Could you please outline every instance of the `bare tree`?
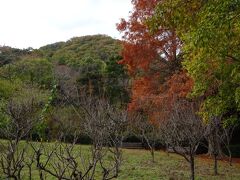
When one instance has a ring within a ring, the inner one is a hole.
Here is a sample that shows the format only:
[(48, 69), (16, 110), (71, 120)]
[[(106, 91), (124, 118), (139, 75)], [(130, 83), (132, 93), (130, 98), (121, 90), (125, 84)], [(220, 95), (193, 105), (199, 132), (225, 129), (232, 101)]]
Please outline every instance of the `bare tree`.
[(207, 128), (206, 138), (208, 141), (208, 153), (211, 155), (213, 155), (214, 161), (214, 174), (217, 175), (218, 173), (218, 166), (217, 161), (218, 163), (218, 158), (220, 155), (221, 157), (223, 153), (222, 150), (222, 131), (220, 118), (214, 118), (208, 123)]
[(68, 101), (71, 102), (78, 98), (77, 95), (77, 80), (79, 76), (80, 75), (78, 71), (66, 65), (61, 65), (55, 64), (54, 71), (54, 76), (57, 82), (58, 86), (58, 92), (59, 90), (58, 99), (60, 101), (66, 101), (66, 99), (63, 97), (67, 97), (67, 102)]
[(132, 116), (131, 120), (131, 124), (132, 130), (136, 136), (140, 136), (140, 138), (144, 140), (147, 144), (148, 148), (149, 148), (152, 159), (152, 162), (155, 162), (155, 148), (157, 140), (159, 140), (159, 125), (155, 124), (154, 124), (148, 120), (145, 116), (139, 113), (133, 113)]
[(122, 143), (124, 139), (128, 134), (128, 122), (129, 124), (128, 117), (128, 113), (127, 109), (121, 109), (110, 105), (108, 109), (107, 110), (108, 120), (107, 125), (109, 134), (108, 141), (109, 150), (113, 155), (114, 164), (115, 170), (115, 176), (117, 177), (120, 170), (120, 168), (122, 161), (122, 152), (121, 147), (122, 149)]
[[(127, 133), (127, 110), (122, 110), (111, 105), (104, 99), (93, 99), (92, 97), (88, 97), (88, 98), (84, 100), (82, 106), (84, 110), (85, 114), (84, 120), (86, 134), (91, 138), (92, 142), (92, 151), (93, 157), (98, 156), (97, 160), (94, 164), (100, 163), (101, 167), (103, 170), (103, 179), (111, 179), (117, 177), (119, 172), (122, 159), (122, 152), (120, 148), (122, 147), (122, 142)], [(113, 164), (111, 166), (108, 162), (108, 168), (104, 162), (104, 156), (105, 156), (110, 152), (113, 160)]]
[(186, 161), (190, 164), (191, 174), (191, 179), (194, 180), (195, 176), (195, 163), (194, 158), (195, 160), (196, 151), (200, 143), (204, 139), (205, 128), (200, 117), (196, 113), (197, 108), (195, 104), (187, 101), (181, 101), (183, 102), (178, 102), (174, 104), (171, 114), (170, 118), (168, 120), (164, 121), (161, 127), (162, 138), (164, 142), (170, 146), (174, 152), (184, 157)]
[(58, 179), (73, 180), (80, 180), (89, 179), (88, 175), (91, 171), (93, 167), (89, 161), (85, 159), (80, 146), (76, 144), (77, 136), (75, 136), (74, 140), (71, 144), (63, 142), (64, 136), (60, 136), (58, 141), (54, 143), (39, 143), (41, 144), (34, 143), (30, 143), (35, 153), (35, 161), (36, 161), (40, 179), (44, 179), (48, 174)]
[(223, 140), (224, 148), (225, 146), (228, 152), (229, 160), (229, 165), (232, 166), (232, 153), (230, 148), (230, 144), (233, 134), (234, 131), (236, 127), (236, 125), (230, 125), (228, 126), (223, 128), (223, 138), (224, 136)]
[(232, 126), (230, 125), (226, 127), (224, 126), (220, 117), (214, 117), (216, 118), (212, 118), (212, 119), (207, 125), (205, 136), (208, 142), (208, 154), (211, 156), (213, 156), (214, 162), (214, 174), (217, 175), (218, 175), (218, 159), (224, 156), (225, 156), (223, 150), (224, 146), (227, 149), (229, 157), (229, 164), (231, 165), (232, 158), (231, 156), (230, 143), (233, 131), (234, 131), (235, 126)]
[[(94, 179), (96, 175), (96, 169), (98, 165), (102, 170), (102, 179), (106, 180), (116, 178), (119, 173), (122, 160), (122, 152), (121, 150), (122, 142), (127, 132), (127, 127), (128, 117), (126, 109), (122, 109), (119, 107), (115, 107), (108, 103), (105, 99), (101, 99), (90, 97), (79, 98), (74, 104), (72, 98), (68, 105), (72, 107), (76, 113), (78, 118), (84, 122), (84, 131), (92, 139), (91, 154), (83, 153), (80, 146), (76, 144), (79, 133), (77, 130), (82, 130), (81, 127), (60, 126), (58, 134), (58, 140), (54, 143), (42, 143), (24, 142), (24, 147), (20, 147), (20, 141), (29, 137), (33, 129), (39, 121), (39, 113), (41, 110), (42, 102), (35, 101), (34, 97), (26, 96), (27, 98), (22, 101), (17, 100), (8, 102), (6, 107), (4, 107), (4, 112), (9, 119), (5, 128), (1, 128), (1, 134), (8, 140), (8, 144), (3, 141), (1, 142), (4, 150), (1, 153), (1, 166), (6, 178), (22, 179), (22, 173), (24, 168), (29, 170), (28, 176), (31, 180), (33, 167), (36, 163), (40, 180), (50, 176), (60, 179)], [(74, 140), (70, 143), (66, 143), (66, 138), (69, 134), (69, 131), (75, 131)], [(32, 151), (28, 150), (32, 147)]]
[[(78, 138), (79, 132), (75, 131), (75, 137), (73, 143), (67, 143), (65, 138), (70, 132), (64, 126), (59, 128), (59, 132), (56, 134), (60, 135), (58, 139), (54, 144), (41, 143), (40, 145), (33, 144), (32, 147), (35, 153), (35, 162), (36, 160), (40, 179), (44, 179), (47, 174), (58, 179), (86, 179), (93, 180), (96, 176), (96, 171), (97, 167), (102, 169), (102, 179), (105, 180), (116, 178), (119, 173), (122, 160), (122, 142), (127, 133), (127, 127), (128, 119), (127, 110), (115, 107), (110, 104), (104, 99), (82, 96), (75, 104), (71, 104), (78, 117), (84, 125), (84, 132), (90, 137), (92, 144), (90, 147), (90, 153), (83, 153), (81, 146), (76, 144)], [(79, 126), (73, 128), (76, 130), (82, 131), (81, 127)]]
[[(7, 121), (4, 127), (0, 128), (0, 132), (5, 141), (1, 141), (2, 147), (4, 147), (3, 151), (1, 151), (1, 157), (0, 162), (2, 170), (6, 178), (21, 179), (22, 177), (22, 171), (25, 166), (27, 166), (31, 172), (31, 168), (30, 166), (34, 163), (26, 163), (25, 156), (29, 147), (27, 143), (22, 147), (20, 145), (20, 141), (28, 137), (31, 131), (38, 121), (36, 114), (38, 114), (41, 104), (34, 95), (32, 97), (30, 93), (29, 96), (22, 99), (18, 99), (13, 98), (8, 101), (1, 109), (1, 113), (4, 114)], [(29, 172), (29, 176), (32, 173)]]

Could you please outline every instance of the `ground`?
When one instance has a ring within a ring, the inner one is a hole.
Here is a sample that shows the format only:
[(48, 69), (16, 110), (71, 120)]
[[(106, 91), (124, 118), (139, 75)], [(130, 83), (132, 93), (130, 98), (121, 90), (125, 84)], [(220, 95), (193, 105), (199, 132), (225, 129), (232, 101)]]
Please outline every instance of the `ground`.
[[(182, 179), (188, 179), (189, 175), (189, 168), (188, 164), (185, 159), (184, 159), (178, 155), (171, 153), (169, 155), (165, 152), (161, 151), (156, 152), (156, 163), (152, 163), (150, 159), (150, 153), (145, 150), (124, 150), (124, 160), (122, 169), (122, 173), (120, 175), (119, 180), (129, 179), (130, 180), (140, 179), (144, 180), (175, 179), (179, 180)], [(203, 157), (202, 155), (196, 158), (196, 179), (217, 180), (240, 180), (240, 162), (234, 162), (231, 167), (227, 161), (219, 161), (219, 174), (221, 175), (215, 176), (213, 174), (213, 160), (209, 158)]]
[[(120, 174), (117, 180), (161, 180), (159, 179), (168, 180), (178, 180), (189, 179), (189, 166), (185, 159), (180, 156), (173, 153), (169, 154), (163, 151), (157, 151), (155, 157), (157, 162), (153, 163), (151, 161), (151, 156), (149, 151), (145, 150), (127, 149), (123, 149), (123, 160)], [(203, 180), (240, 180), (240, 163), (239, 159), (234, 159), (232, 167), (226, 160), (222, 161), (219, 161), (219, 175), (214, 177), (213, 168), (213, 160), (206, 156), (201, 155), (196, 158), (196, 179)], [(38, 178), (36, 169), (33, 174), (33, 179), (37, 180)], [(29, 179), (27, 172), (22, 179)], [(83, 146), (83, 149), (88, 149), (90, 146)], [(101, 179), (99, 175), (95, 180)], [(0, 169), (0, 177), (3, 176)], [(55, 179), (48, 176), (47, 179)]]

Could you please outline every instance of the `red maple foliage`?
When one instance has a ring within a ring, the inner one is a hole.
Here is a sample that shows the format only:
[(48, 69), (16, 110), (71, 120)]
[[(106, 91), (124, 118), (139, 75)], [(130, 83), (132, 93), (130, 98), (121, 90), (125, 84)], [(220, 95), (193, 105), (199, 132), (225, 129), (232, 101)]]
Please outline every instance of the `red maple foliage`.
[(181, 43), (177, 37), (175, 31), (169, 29), (165, 27), (159, 27), (158, 32), (152, 32), (148, 25), (148, 19), (154, 14), (154, 10), (158, 2), (162, 2), (159, 0), (131, 0), (134, 7), (133, 11), (128, 21), (121, 19), (121, 21), (117, 26), (118, 30), (123, 33), (123, 43), (124, 47), (123, 52), (123, 60), (120, 62), (123, 64), (127, 64), (130, 72), (133, 73), (139, 68), (146, 71), (148, 70), (151, 63), (156, 60), (164, 64), (167, 62), (171, 62), (176, 60), (177, 56), (177, 52), (181, 45)]
[(192, 81), (181, 68), (181, 61), (182, 59), (180, 50), (182, 45), (174, 29), (170, 29), (166, 27), (159, 26), (157, 31), (152, 32), (148, 24), (148, 20), (154, 13), (155, 8), (158, 3), (161, 3), (161, 0), (132, 0), (133, 7), (134, 7), (128, 20), (122, 19), (120, 23), (116, 26), (118, 30), (123, 33), (123, 49), (122, 54), (123, 58), (119, 63), (127, 66), (129, 73), (133, 78), (132, 85), (132, 92), (131, 101), (129, 105), (129, 110), (139, 111), (143, 111), (149, 115), (149, 120), (153, 122), (163, 119), (167, 115), (173, 101), (179, 98), (185, 97), (191, 89), (193, 83)]

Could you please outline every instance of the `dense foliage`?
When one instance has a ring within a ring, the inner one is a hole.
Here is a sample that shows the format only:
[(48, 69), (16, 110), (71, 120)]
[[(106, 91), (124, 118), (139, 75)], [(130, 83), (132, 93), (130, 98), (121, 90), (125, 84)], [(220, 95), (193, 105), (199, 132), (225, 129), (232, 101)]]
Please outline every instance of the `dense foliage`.
[[(133, 77), (131, 101), (128, 108), (132, 110), (142, 111), (148, 115), (150, 120), (154, 122), (163, 121), (169, 113), (172, 105), (172, 102), (179, 98), (185, 97), (187, 93), (191, 90), (192, 82), (186, 75), (186, 73), (182, 68), (181, 63), (183, 59), (182, 55), (180, 51), (182, 43), (177, 36), (174, 27), (165, 28), (165, 26), (161, 26), (154, 32), (148, 25), (149, 18), (151, 18), (155, 13), (155, 9), (157, 6), (159, 1), (153, 0), (149, 1), (141, 0), (132, 1), (134, 8), (128, 21), (122, 19), (117, 27), (119, 31), (123, 33), (123, 59), (121, 63), (127, 66), (129, 73)], [(165, 20), (169, 20), (167, 16)]]
[[(79, 117), (73, 111), (72, 106), (77, 104), (81, 94), (106, 98), (112, 103), (119, 107), (121, 107), (128, 102), (128, 77), (122, 65), (117, 63), (121, 58), (120, 54), (121, 46), (118, 40), (112, 39), (111, 37), (103, 35), (96, 35), (92, 36), (76, 37), (66, 42), (60, 42), (48, 45), (35, 50), (30, 48), (25, 50), (16, 49), (8, 47), (1, 47), (1, 51), (0, 58), (2, 67), (0, 69), (0, 88), (1, 110), (1, 117), (7, 117), (6, 109), (13, 100), (12, 97), (17, 98), (20, 104), (24, 105), (26, 98), (31, 98), (31, 93), (36, 93), (34, 99), (41, 99), (42, 94), (49, 96), (40, 102), (40, 107), (37, 103), (35, 106), (43, 110), (38, 112), (39, 116), (39, 121), (43, 120), (40, 125), (40, 130), (34, 130), (33, 135), (37, 137), (36, 133), (41, 132), (43, 137), (48, 134), (55, 138), (58, 128), (64, 126), (69, 128), (69, 124), (79, 123)], [(25, 94), (29, 92), (29, 97)]]
[(159, 3), (155, 13), (152, 19), (152, 26), (156, 29), (160, 26), (168, 27), (173, 26), (176, 30), (177, 36), (181, 39), (183, 46), (181, 49), (184, 55), (184, 67), (193, 80), (194, 84), (192, 94), (191, 92), (192, 97), (203, 97), (204, 101), (200, 110), (204, 120), (209, 121), (215, 117), (222, 119), (226, 125), (237, 124), (239, 113), (239, 58), (240, 56), (239, 51), (240, 17), (239, 19), (240, 9), (240, 1), (236, 0), (232, 0), (226, 1), (222, 0), (218, 1), (193, 1), (186, 3), (180, 0), (175, 0), (173, 1), (167, 1)]
[[(122, 19), (117, 26), (118, 30), (123, 33), (123, 60), (119, 62), (124, 64), (128, 69), (130, 75), (133, 79), (131, 100), (129, 104), (129, 110), (135, 112), (142, 114), (148, 120), (149, 124), (155, 127), (159, 127), (165, 138), (164, 142), (171, 146), (175, 152), (183, 156), (190, 164), (192, 174), (190, 179), (194, 179), (194, 158), (195, 152), (191, 148), (199, 144), (200, 140), (194, 139), (194, 134), (199, 133), (196, 137), (203, 135), (208, 144), (208, 148), (209, 154), (213, 155), (215, 159), (215, 167), (214, 171), (217, 175), (217, 157), (223, 154), (221, 149), (223, 144), (228, 144), (228, 149), (230, 153), (229, 145), (231, 137), (231, 132), (239, 123), (239, 50), (240, 0), (231, 0), (227, 1), (223, 0), (216, 1), (196, 0), (191, 1), (179, 0), (166, 1), (156, 0), (132, 0), (133, 10), (128, 20)], [(196, 118), (191, 117), (191, 107), (194, 107), (193, 113), (198, 117)], [(178, 150), (179, 147), (183, 148), (188, 146), (188, 150), (184, 151)], [(196, 123), (197, 122), (201, 124), (201, 128)], [(167, 124), (172, 124), (169, 128)], [(197, 121), (200, 117), (201, 121)], [(187, 123), (183, 123), (187, 119)], [(182, 143), (186, 145), (179, 145)], [(189, 161), (188, 156), (191, 157)]]
[(41, 47), (39, 50), (43, 55), (45, 57), (51, 60), (57, 61), (60, 64), (65, 64), (75, 66), (79, 65), (83, 58), (84, 59), (88, 57), (92, 57), (91, 58), (96, 60), (107, 61), (110, 57), (114, 56), (119, 55), (121, 48), (119, 41), (111, 38), (111, 37), (104, 35), (93, 35), (95, 36), (90, 36), (76, 37), (72, 38), (66, 42), (60, 42)]

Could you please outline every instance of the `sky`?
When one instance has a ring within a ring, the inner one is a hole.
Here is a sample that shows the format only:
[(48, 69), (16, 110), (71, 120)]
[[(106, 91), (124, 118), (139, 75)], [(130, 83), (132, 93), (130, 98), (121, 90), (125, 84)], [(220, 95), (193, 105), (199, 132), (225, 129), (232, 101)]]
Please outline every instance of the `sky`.
[(116, 30), (116, 23), (120, 22), (120, 18), (128, 18), (130, 12), (132, 7), (131, 0), (0, 0), (0, 46), (9, 46), (22, 49), (30, 47), (37, 48), (48, 44), (67, 40), (73, 37), (80, 36), (98, 34), (104, 34), (120, 39), (121, 37), (120, 33)]

